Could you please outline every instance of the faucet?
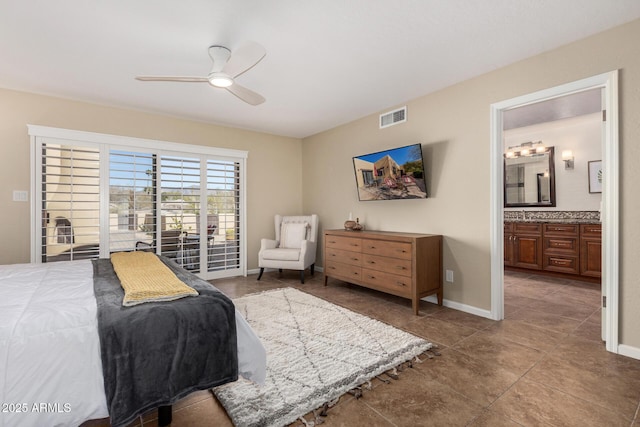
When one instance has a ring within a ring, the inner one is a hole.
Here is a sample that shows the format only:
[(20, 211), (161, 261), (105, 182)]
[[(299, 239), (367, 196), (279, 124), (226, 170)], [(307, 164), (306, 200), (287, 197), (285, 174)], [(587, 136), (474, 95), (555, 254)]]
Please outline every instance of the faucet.
[(526, 220), (526, 212), (523, 208), (522, 213), (522, 219), (525, 220)]

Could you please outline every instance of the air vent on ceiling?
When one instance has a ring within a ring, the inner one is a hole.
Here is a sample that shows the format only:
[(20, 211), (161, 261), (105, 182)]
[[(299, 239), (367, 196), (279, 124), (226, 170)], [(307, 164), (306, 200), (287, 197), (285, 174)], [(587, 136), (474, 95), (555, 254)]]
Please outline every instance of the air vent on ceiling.
[(406, 106), (380, 115), (380, 120), (379, 124), (381, 129), (397, 124), (402, 123), (407, 121), (407, 107)]

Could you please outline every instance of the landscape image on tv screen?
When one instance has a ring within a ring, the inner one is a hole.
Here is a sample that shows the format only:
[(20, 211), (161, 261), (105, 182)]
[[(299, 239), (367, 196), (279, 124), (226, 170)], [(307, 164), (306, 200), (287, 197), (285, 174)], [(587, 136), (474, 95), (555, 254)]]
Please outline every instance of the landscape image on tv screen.
[(402, 147), (354, 157), (353, 160), (359, 199), (360, 201), (406, 199), (422, 199), (427, 198), (422, 152), (420, 143)]

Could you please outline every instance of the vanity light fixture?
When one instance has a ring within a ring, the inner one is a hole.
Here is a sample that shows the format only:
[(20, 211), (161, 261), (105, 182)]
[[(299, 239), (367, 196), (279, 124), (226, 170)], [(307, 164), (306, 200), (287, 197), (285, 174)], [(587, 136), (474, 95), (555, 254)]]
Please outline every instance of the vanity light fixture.
[(516, 146), (512, 146), (508, 148), (505, 154), (505, 158), (515, 158), (523, 156), (531, 156), (537, 154), (542, 154), (546, 152), (547, 148), (541, 141), (534, 142), (532, 141), (528, 141)]
[(562, 153), (562, 159), (565, 163), (565, 169), (567, 170), (574, 169), (574, 161), (573, 152), (570, 150), (563, 150)]

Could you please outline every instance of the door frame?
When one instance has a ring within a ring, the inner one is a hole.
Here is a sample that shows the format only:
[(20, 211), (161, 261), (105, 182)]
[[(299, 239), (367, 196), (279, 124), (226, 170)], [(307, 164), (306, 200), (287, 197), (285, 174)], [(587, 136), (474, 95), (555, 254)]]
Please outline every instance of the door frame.
[(504, 169), (503, 156), (503, 111), (575, 93), (598, 88), (603, 89), (603, 108), (606, 112), (602, 141), (603, 185), (601, 218), (602, 228), (602, 289), (606, 299), (606, 311), (603, 317), (604, 324), (604, 336), (607, 351), (618, 353), (619, 341), (618, 321), (619, 301), (619, 149), (618, 122), (619, 118), (618, 105), (618, 70), (609, 72), (495, 103), (490, 106), (491, 133), (490, 140), (490, 175), (491, 183), (490, 204), (491, 272), (491, 317), (495, 320), (502, 320), (504, 316), (504, 230), (503, 223), (504, 209), (503, 174)]

